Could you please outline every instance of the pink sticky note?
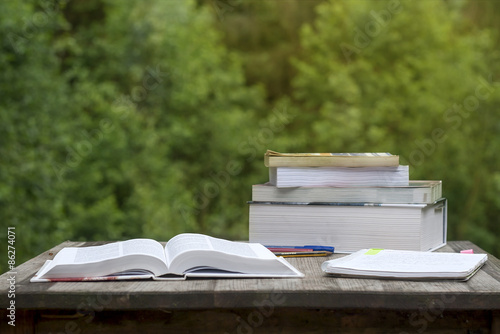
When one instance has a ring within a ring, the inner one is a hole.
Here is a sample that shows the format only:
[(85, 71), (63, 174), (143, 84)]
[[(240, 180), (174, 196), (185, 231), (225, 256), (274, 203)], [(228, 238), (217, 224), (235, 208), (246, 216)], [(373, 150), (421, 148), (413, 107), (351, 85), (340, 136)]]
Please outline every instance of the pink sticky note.
[(461, 250), (460, 253), (465, 254), (474, 254), (473, 249), (469, 249), (465, 250)]

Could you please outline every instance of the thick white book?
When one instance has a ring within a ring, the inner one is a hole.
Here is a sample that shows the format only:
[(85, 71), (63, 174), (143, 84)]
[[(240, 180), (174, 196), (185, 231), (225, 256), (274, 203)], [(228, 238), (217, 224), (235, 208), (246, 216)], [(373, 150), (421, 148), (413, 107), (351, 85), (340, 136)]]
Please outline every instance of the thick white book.
[(266, 245), (282, 246), (287, 245), (315, 245), (334, 246), (336, 252), (349, 253), (368, 248), (378, 248), (423, 251), (434, 250), (446, 244), (447, 224), (447, 202), (444, 198), (430, 204), (362, 203), (302, 203), (280, 202), (249, 202), (249, 236), (250, 242), (257, 242)]
[(141, 279), (184, 279), (188, 277), (210, 277), (233, 278), (258, 277), (301, 277), (305, 276), (284, 259), (275, 255), (261, 244), (229, 241), (200, 234), (184, 233), (171, 238), (164, 247), (160, 242), (150, 239), (134, 239), (97, 246), (83, 247), (65, 247), (57, 253), (53, 260), (48, 260), (32, 278), (30, 282), (85, 281)]
[(279, 188), (290, 187), (313, 186), (347, 186), (351, 187), (356, 186), (409, 186), (409, 166), (405, 165), (401, 165), (396, 167), (269, 167), (269, 183)]
[(487, 260), (487, 254), (468, 254), (437, 252), (402, 251), (398, 250), (378, 249), (364, 249), (357, 252), (338, 259), (326, 261), (321, 266), (323, 271), (328, 274), (345, 277), (370, 278), (388, 278), (397, 279), (430, 280), (448, 279), (465, 281), (474, 275)]
[(372, 187), (360, 186), (354, 187), (338, 186), (334, 187), (330, 186), (311, 186), (284, 188), (279, 188), (268, 183), (264, 184), (257, 184), (252, 186), (252, 201), (277, 202), (361, 202), (384, 203), (432, 203), (442, 197), (442, 181), (428, 181), (410, 180), (408, 186), (380, 187)]

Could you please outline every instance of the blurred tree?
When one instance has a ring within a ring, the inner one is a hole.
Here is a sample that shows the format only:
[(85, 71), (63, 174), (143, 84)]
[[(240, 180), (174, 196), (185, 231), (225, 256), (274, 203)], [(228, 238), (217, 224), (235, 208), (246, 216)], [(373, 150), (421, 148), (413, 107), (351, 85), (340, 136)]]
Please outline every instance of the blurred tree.
[(251, 85), (260, 84), (264, 85), (268, 102), (273, 105), (282, 98), (291, 95), (292, 90), (291, 82), (296, 72), (289, 59), (300, 50), (300, 27), (305, 23), (311, 22), (315, 16), (315, 6), (325, 0), (290, 0), (268, 1), (230, 0), (198, 0), (199, 4), (209, 5), (216, 20), (216, 26), (223, 34), (223, 40), (229, 49), (237, 51), (241, 55), (247, 83)]
[(388, 151), (400, 154), (402, 162), (410, 165), (412, 179), (443, 179), (444, 197), (449, 198), (449, 239), (470, 239), (494, 254), (500, 254), (500, 228), (496, 221), (500, 213), (498, 197), (500, 190), (498, 182), (500, 158), (496, 152), (499, 146), (500, 116), (497, 111), (500, 103), (500, 85), (496, 64), (498, 60), (489, 31), (462, 29), (468, 21), (463, 17), (459, 2), (391, 0), (387, 1), (330, 1), (318, 6), (318, 18), (313, 25), (306, 25), (302, 31), (303, 54), (295, 63), (299, 72), (294, 81), (295, 97), (303, 111), (294, 120), (294, 129), (290, 134), (295, 140), (291, 149), (322, 151)]
[[(240, 60), (224, 48), (207, 9), (197, 9), (192, 1), (85, 1), (48, 3), (49, 8), (39, 7), (35, 1), (1, 3), (1, 35), (11, 34), (13, 41), (4, 40), (0, 57), (1, 89), (6, 98), (1, 100), (2, 164), (0, 179), (0, 219), (2, 226), (17, 225), (17, 258), (20, 262), (64, 240), (112, 240), (143, 236), (166, 240), (179, 232), (196, 231), (232, 238), (245, 238), (248, 232), (246, 202), (249, 198), (252, 171), (258, 163), (241, 146), (259, 129), (253, 114), (263, 105), (262, 90), (246, 87)], [(34, 32), (23, 31), (23, 21), (36, 27)]]
[(500, 127), (498, 108), (500, 101), (497, 2), (464, 0), (382, 1), (351, 1), (297, 0), (263, 1), (231, 0), (132, 0), (120, 1), (98, 0), (46, 0), (0, 1), (0, 33), (4, 36), (0, 53), (0, 156), (0, 235), (5, 235), (7, 226), (17, 226), (16, 250), (18, 263), (64, 240), (111, 240), (142, 236), (165, 240), (180, 232), (197, 231), (243, 240), (248, 232), (248, 209), (245, 202), (250, 199), (251, 185), (265, 181), (267, 171), (261, 160), (266, 148), (287, 151), (389, 151), (400, 154), (402, 162), (410, 164), (412, 179), (443, 179), (444, 194), (449, 200), (449, 239), (469, 239), (500, 256), (500, 227), (496, 222), (500, 213), (499, 135)]
[(462, 6), (463, 14), (464, 16), (469, 18), (472, 25), (471, 29), (473, 30), (475, 25), (484, 28), (491, 28), (491, 33), (494, 34), (497, 43), (499, 42), (500, 22), (498, 18), (500, 14), (500, 2), (495, 0), (485, 0), (479, 1), (469, 0)]
[[(42, 9), (35, 6), (33, 2), (2, 1), (0, 5), (0, 30), (3, 37), (0, 54), (0, 89), (2, 97), (0, 101), (0, 209), (1, 241), (2, 249), (6, 249), (7, 233), (7, 226), (16, 227), (16, 259), (18, 263), (63, 239), (65, 222), (64, 207), (64, 197), (51, 164), (59, 152), (64, 150), (73, 130), (74, 121), (70, 114), (64, 113), (69, 101), (68, 91), (65, 79), (58, 74), (58, 60), (51, 47), (53, 33), (64, 23), (60, 19), (60, 8), (56, 5)], [(0, 267), (3, 271), (7, 264), (2, 260)]]

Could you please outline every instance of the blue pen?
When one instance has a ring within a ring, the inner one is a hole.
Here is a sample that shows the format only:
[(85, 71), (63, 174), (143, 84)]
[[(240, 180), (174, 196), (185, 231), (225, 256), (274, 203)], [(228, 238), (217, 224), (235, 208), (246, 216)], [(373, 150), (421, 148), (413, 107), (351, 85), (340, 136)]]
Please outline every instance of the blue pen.
[(310, 245), (307, 245), (299, 247), (302, 248), (308, 249), (310, 248), (314, 250), (315, 251), (323, 251), (334, 252), (334, 247), (332, 246), (328, 246)]
[(332, 246), (328, 246), (310, 245), (307, 245), (303, 246), (266, 246), (264, 247), (271, 248), (282, 248), (301, 249), (311, 249), (314, 251), (321, 251), (334, 252), (334, 247)]

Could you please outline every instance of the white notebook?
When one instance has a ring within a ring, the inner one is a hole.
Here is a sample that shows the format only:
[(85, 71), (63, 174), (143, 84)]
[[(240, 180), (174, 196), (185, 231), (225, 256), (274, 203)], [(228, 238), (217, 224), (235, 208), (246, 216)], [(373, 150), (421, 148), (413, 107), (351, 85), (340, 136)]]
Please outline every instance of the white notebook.
[(475, 274), (487, 260), (487, 254), (468, 254), (436, 252), (404, 251), (396, 250), (368, 249), (364, 249), (341, 258), (325, 261), (322, 265), (322, 270), (328, 274), (349, 277), (367, 278), (365, 277), (378, 278), (408, 279), (423, 280), (451, 279), (454, 280), (467, 280)]

